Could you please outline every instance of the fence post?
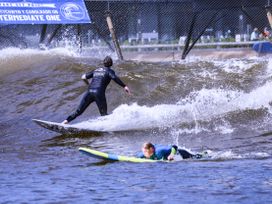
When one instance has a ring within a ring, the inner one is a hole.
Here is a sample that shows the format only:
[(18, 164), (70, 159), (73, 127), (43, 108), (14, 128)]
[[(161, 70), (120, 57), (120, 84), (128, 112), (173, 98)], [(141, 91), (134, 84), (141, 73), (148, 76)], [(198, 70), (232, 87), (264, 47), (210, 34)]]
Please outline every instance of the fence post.
[(267, 7), (266, 5), (267, 16), (271, 29), (272, 27), (272, 6), (268, 5)]
[(79, 44), (79, 48), (80, 54), (82, 51), (82, 42), (83, 44), (82, 39), (82, 31), (81, 26), (79, 23), (77, 26), (77, 41)]
[(112, 39), (117, 53), (118, 57), (119, 60), (123, 60), (123, 57), (119, 43), (117, 38), (115, 32), (112, 21), (110, 12), (108, 10), (106, 13), (106, 19), (110, 33), (111, 33)]
[(49, 38), (47, 44), (46, 42), (46, 46), (49, 46), (51, 43), (53, 39), (56, 35), (58, 31), (59, 30), (63, 27), (62, 26), (61, 24), (58, 24), (54, 31), (53, 30), (53, 34), (52, 32)]
[(43, 26), (42, 24), (42, 29), (40, 37), (39, 44), (43, 43), (45, 39), (46, 35), (47, 27), (49, 25), (45, 24)]

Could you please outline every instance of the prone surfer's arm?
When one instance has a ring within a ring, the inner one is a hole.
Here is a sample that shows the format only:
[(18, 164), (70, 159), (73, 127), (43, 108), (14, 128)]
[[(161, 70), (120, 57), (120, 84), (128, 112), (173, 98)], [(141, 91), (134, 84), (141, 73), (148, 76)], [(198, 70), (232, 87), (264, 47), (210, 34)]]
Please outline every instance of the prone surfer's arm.
[(174, 159), (174, 155), (175, 155), (177, 151), (175, 147), (172, 147), (171, 150), (171, 152), (167, 159), (169, 160), (173, 160)]
[(136, 154), (135, 157), (140, 158), (145, 158), (144, 154), (141, 152), (140, 152)]

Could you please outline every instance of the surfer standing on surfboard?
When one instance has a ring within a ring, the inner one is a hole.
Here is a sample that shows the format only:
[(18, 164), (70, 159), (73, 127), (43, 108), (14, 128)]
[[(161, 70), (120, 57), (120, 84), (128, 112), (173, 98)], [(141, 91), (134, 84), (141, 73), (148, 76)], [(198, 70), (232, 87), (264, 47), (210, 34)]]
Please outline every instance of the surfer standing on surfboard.
[[(75, 112), (68, 116), (67, 119), (62, 122), (62, 124), (67, 124), (83, 113), (90, 104), (95, 101), (100, 112), (101, 116), (107, 115), (107, 103), (106, 99), (105, 94), (106, 89), (111, 80), (113, 80), (122, 87), (123, 87), (126, 92), (130, 95), (130, 90), (120, 79), (111, 68), (113, 64), (112, 58), (108, 56), (104, 59), (103, 64), (104, 62), (104, 67), (96, 69), (83, 75), (81, 77), (84, 82), (88, 85), (89, 85), (88, 89), (84, 95), (82, 99), (80, 104)], [(89, 83), (88, 79), (90, 79), (91, 77), (92, 79), (91, 83)]]

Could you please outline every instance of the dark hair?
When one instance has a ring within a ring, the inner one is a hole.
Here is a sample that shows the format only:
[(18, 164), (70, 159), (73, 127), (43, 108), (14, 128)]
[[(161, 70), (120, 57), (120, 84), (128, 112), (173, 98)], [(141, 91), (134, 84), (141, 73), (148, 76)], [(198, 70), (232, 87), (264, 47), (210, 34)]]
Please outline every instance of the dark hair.
[(111, 67), (113, 64), (112, 58), (108, 56), (106, 57), (105, 58), (103, 61), (105, 67)]
[(143, 148), (146, 149), (150, 149), (151, 148), (155, 149), (154, 145), (152, 143), (148, 142), (147, 142), (143, 144)]

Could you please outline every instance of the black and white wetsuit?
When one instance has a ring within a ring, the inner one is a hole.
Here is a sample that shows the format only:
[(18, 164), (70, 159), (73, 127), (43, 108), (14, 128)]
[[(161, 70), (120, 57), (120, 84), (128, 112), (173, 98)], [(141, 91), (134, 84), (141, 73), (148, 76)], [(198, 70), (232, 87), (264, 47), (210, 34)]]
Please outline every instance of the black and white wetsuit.
[(84, 80), (92, 78), (92, 80), (87, 91), (86, 92), (83, 97), (80, 104), (75, 112), (69, 116), (66, 120), (69, 122), (73, 120), (84, 112), (87, 107), (93, 102), (95, 101), (98, 107), (101, 116), (107, 115), (107, 104), (105, 94), (106, 89), (111, 80), (113, 80), (122, 87), (126, 86), (119, 78), (111, 68), (107, 67), (102, 67), (104, 68), (98, 68), (90, 72), (83, 75), (82, 78)]

